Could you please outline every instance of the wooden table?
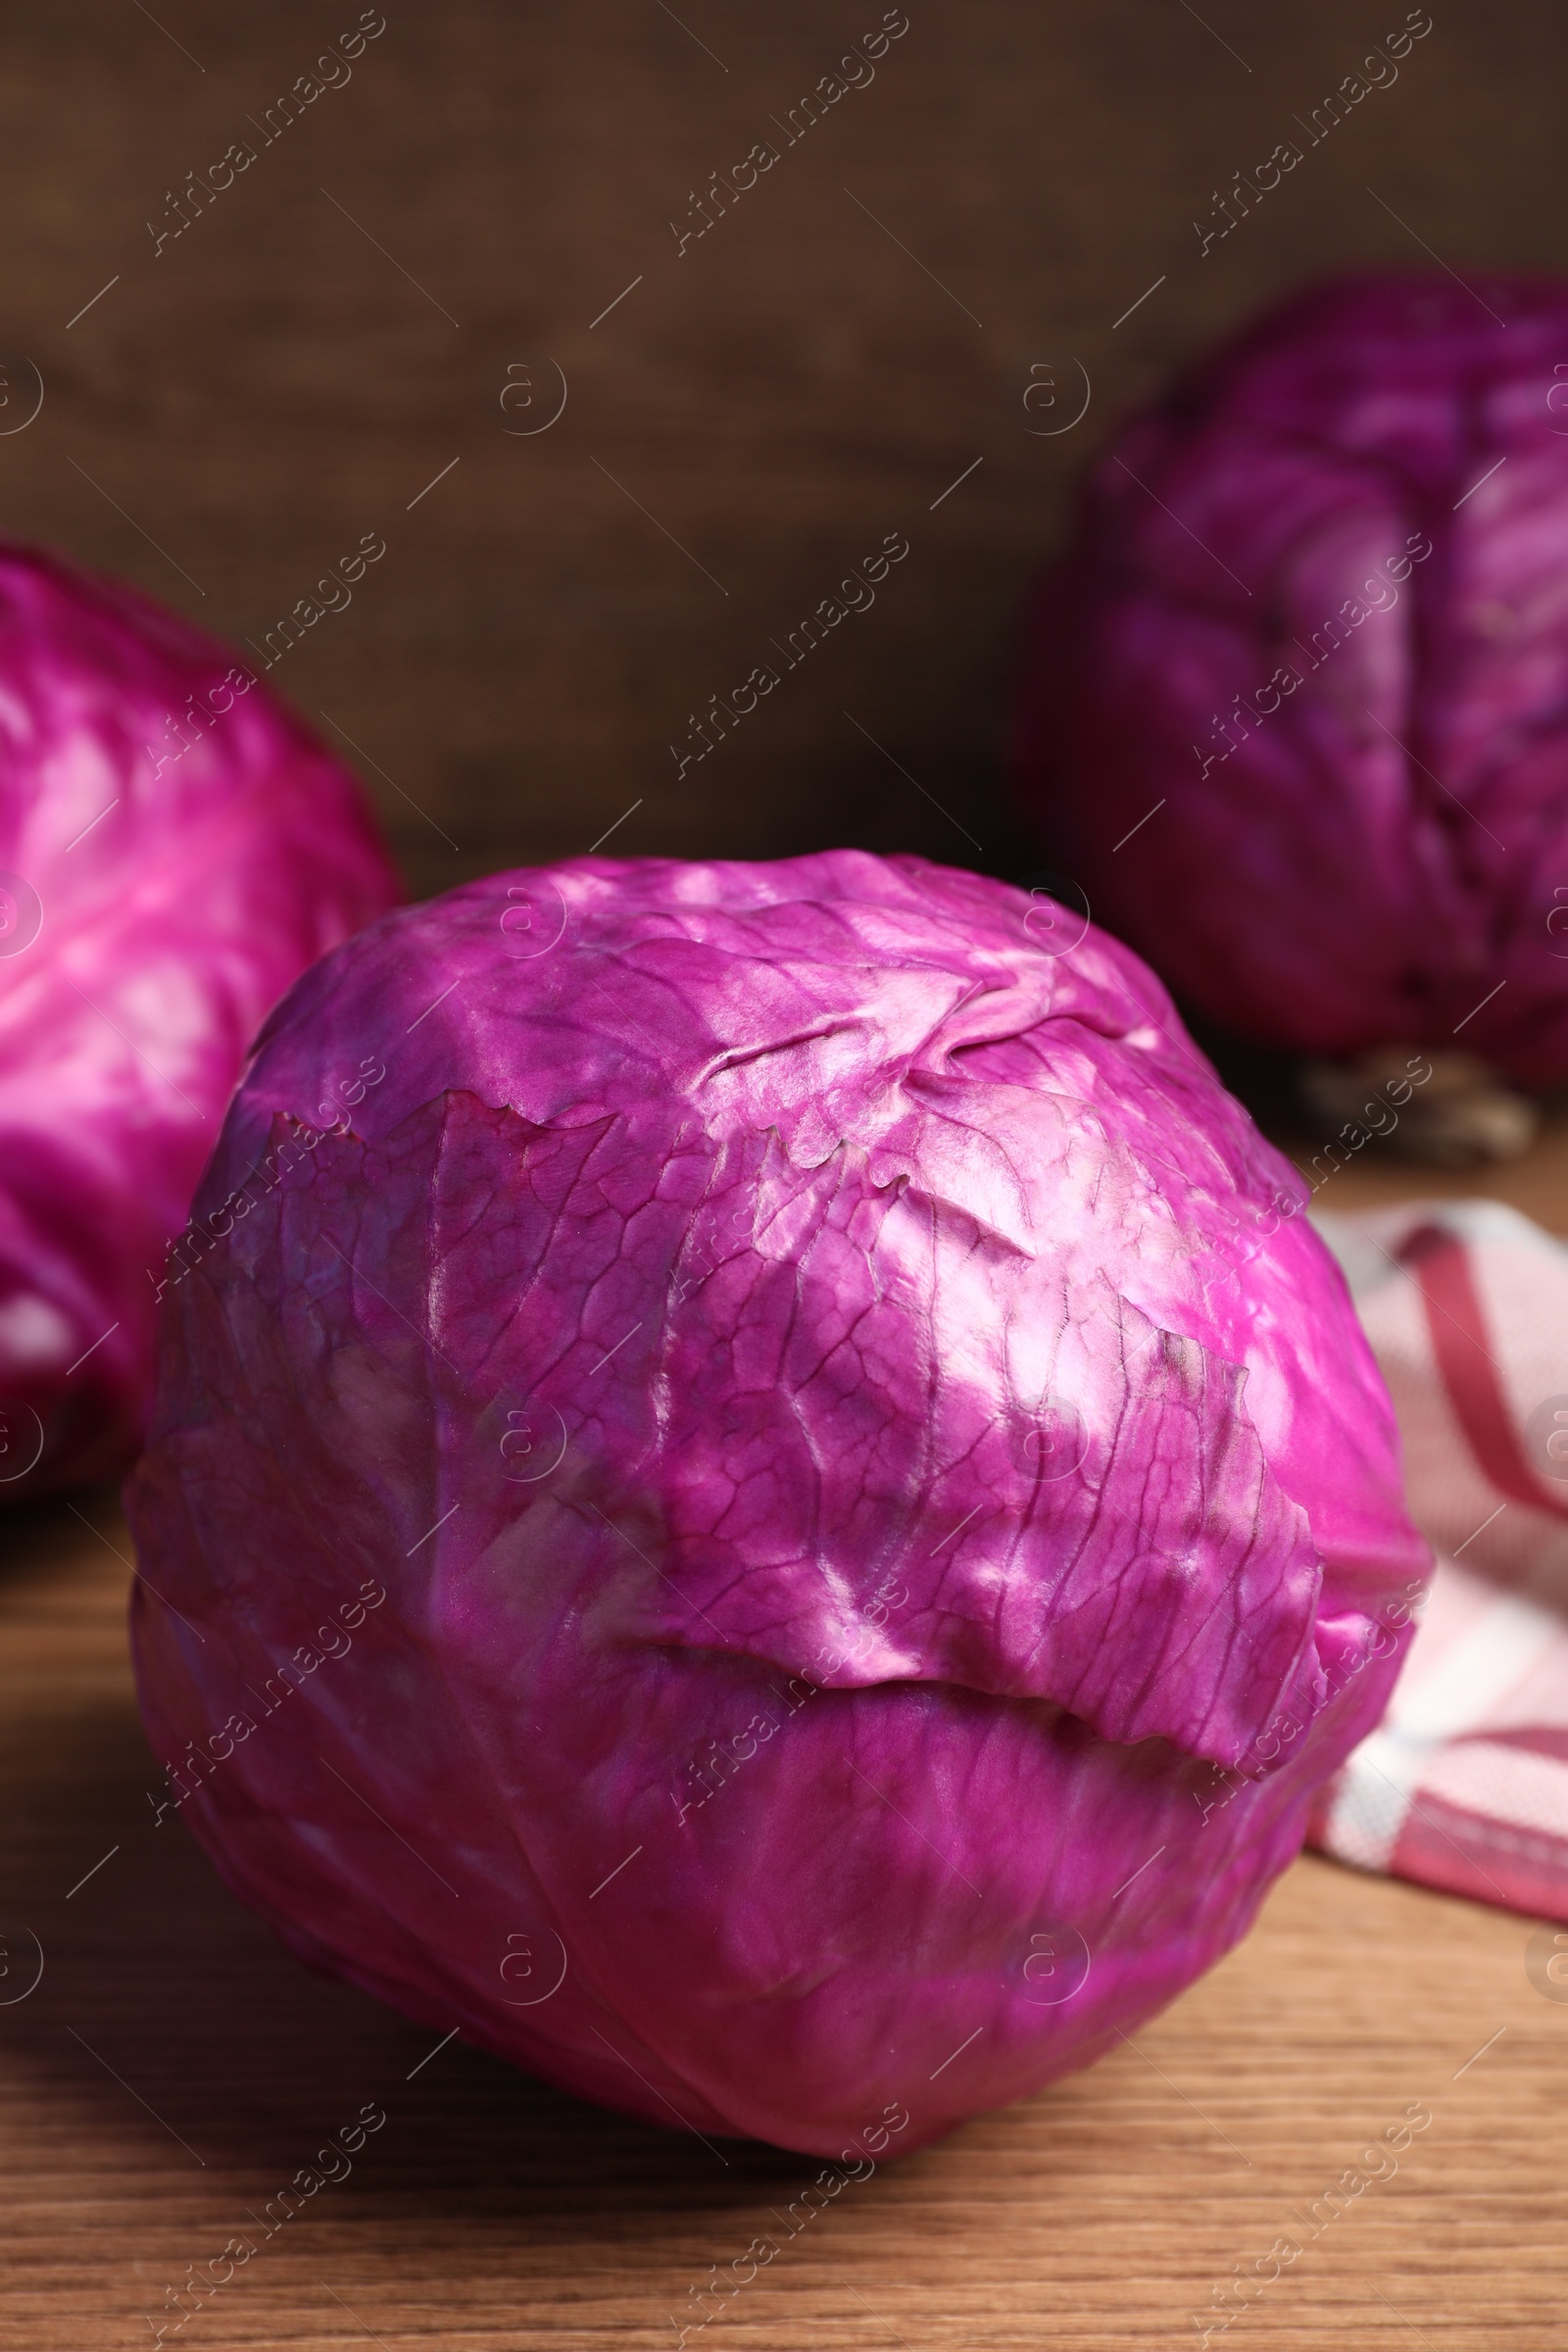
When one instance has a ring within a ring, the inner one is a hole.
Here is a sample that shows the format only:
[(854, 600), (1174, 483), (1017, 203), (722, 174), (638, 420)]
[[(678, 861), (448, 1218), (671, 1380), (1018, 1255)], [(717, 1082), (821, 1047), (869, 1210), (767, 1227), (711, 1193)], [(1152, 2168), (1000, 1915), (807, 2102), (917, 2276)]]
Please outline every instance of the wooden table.
[[(186, 2346), (447, 2348), (672, 2346), (688, 2290), (764, 2230), (816, 2168), (781, 2151), (731, 2143), (723, 2166), (701, 2145), (581, 2106), (456, 2041), (443, 2048), (368, 1999), (306, 1973), (228, 1896), (177, 1820), (152, 1828), (154, 1770), (133, 1706), (123, 1632), (127, 1541), (112, 1494), (98, 1491), (8, 1520), (0, 1581), (0, 1805), (8, 1984), (24, 1992), (40, 1945), (42, 1981), (0, 2010), (0, 2128), (10, 2228), (0, 2279), (0, 2345), (85, 2352), (142, 2344), (188, 2264), (209, 2262), (346, 2117), (375, 2100), (388, 2121), (356, 2163), (172, 2340)], [(1236, 2346), (1548, 2347), (1565, 2345), (1568, 2005), (1542, 1995), (1525, 1969), (1533, 1922), (1305, 1858), (1285, 1876), (1248, 1942), (1113, 2059), (854, 2186), (698, 2337), (706, 2352), (1196, 2345), (1215, 2288), (1253, 2266), (1389, 2124), (1419, 2102), (1433, 2117), (1387, 2179), (1367, 2189), (1257, 2296), (1223, 2339)], [(1568, 1127), (1491, 1188), (1563, 1226)], [(1344, 1201), (1423, 1189), (1387, 1161), (1347, 1171)]]

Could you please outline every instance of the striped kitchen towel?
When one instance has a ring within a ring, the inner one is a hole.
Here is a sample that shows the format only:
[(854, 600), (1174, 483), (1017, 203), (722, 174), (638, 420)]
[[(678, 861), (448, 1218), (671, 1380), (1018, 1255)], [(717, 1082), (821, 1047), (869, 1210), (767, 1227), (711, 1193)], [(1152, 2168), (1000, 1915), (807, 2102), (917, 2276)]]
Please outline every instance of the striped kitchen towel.
[(1363, 1216), (1318, 1213), (1312, 1219), (1340, 1260), (1394, 1399), (1401, 1431), (1409, 1510), (1437, 1552), (1436, 1575), (1388, 1713), (1317, 1798), (1308, 1840), (1345, 1861), (1549, 1919), (1568, 1920), (1568, 1247), (1499, 1202), (1421, 1202)]

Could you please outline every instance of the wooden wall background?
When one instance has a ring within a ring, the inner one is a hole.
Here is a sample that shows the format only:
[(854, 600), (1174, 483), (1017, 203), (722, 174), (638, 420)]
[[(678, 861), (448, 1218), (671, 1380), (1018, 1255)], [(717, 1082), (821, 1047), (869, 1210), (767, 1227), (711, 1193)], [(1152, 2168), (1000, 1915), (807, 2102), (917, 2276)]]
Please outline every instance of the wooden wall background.
[[(0, 526), (134, 580), (242, 644), (270, 628), (367, 530), (384, 535), (387, 555), (271, 675), (364, 771), (417, 893), (498, 865), (583, 852), (635, 803), (613, 845), (634, 854), (770, 856), (840, 842), (906, 848), (1015, 874), (1034, 861), (1004, 802), (997, 752), (1010, 631), (1025, 576), (1057, 534), (1068, 483), (1116, 416), (1179, 360), (1279, 288), (1343, 265), (1421, 263), (1423, 241), (1456, 270), (1564, 264), (1568, 20), (1556, 0), (1433, 0), (1433, 30), (1240, 230), (1201, 259), (1192, 220), (1405, 19), (1403, 0), (1324, 0), (1309, 10), (1244, 0), (915, 0), (871, 80), (788, 148), (773, 126), (883, 15), (881, 0), (592, 0), (549, 7), (491, 0), (384, 0), (385, 30), (269, 146), (251, 125), (361, 14), (350, 0), (48, 0), (0, 22), (0, 141), (11, 418), (26, 413), (29, 359), (45, 388), (36, 421), (0, 435)], [(675, 772), (689, 712), (730, 688), (890, 530), (911, 544), (869, 611), (849, 619), (710, 759)], [(683, 254), (668, 221), (766, 137), (780, 162)], [(1094, 395), (1078, 427), (1047, 438), (1022, 404), (1032, 368), (1055, 362), (1065, 406), (1077, 360)], [(257, 159), (175, 238), (170, 198), (244, 138)], [(535, 408), (502, 408), (502, 391), (532, 362)], [(568, 389), (558, 422), (526, 434), (558, 387)]]

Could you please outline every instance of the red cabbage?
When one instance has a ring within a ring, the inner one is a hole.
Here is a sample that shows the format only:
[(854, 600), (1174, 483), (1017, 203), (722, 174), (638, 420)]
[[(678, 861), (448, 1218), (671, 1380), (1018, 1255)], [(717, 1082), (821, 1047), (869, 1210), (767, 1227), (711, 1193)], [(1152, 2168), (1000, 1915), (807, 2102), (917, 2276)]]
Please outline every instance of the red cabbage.
[(1300, 1052), (1347, 1055), (1394, 1044), (1461, 1045), (1527, 1085), (1549, 1085), (1568, 1075), (1568, 285), (1556, 280), (1373, 275), (1335, 282), (1295, 299), (1197, 367), (1124, 430), (1089, 477), (1066, 553), (1043, 582), (1030, 615), (1014, 751), (1020, 785), (1096, 913), (1153, 961), (1181, 998), (1232, 1030)]
[(78, 572), (44, 552), (0, 544), (0, 1499), (119, 1472), (133, 1455), (150, 1402), (155, 1300), (248, 1045), (269, 1009), (318, 956), (395, 902), (399, 889), (348, 770), (324, 752), (231, 652), (133, 591)]
[[(144, 1569), (132, 1620), (141, 1701), (167, 1790), (229, 1883), (302, 1957), (591, 2097), (659, 2121), (839, 2155), (899, 2107), (906, 2148), (1097, 2056), (1230, 1947), (1301, 1839), (1308, 1797), (1380, 1715), (1403, 1637), (1387, 1613), (1427, 1556), (1403, 1516), (1388, 1400), (1329, 1253), (1298, 1213), (1304, 1190), (1186, 1040), (1161, 987), (1130, 952), (1092, 928), (1069, 946), (1022, 891), (920, 861), (839, 852), (758, 865), (586, 859), (479, 881), (377, 922), (306, 975), (266, 1027), (196, 1201), (206, 1247), (165, 1303), (156, 1423), (128, 1501)], [(368, 1064), (385, 1076), (324, 1125), (318, 1108), (336, 1072)]]

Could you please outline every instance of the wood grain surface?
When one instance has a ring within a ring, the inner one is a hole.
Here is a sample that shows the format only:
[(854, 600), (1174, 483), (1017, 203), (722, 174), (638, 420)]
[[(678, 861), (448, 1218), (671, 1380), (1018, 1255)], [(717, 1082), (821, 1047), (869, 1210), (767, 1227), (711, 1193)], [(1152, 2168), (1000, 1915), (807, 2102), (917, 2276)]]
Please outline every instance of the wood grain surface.
[[(1172, 364), (1303, 275), (1363, 263), (1562, 269), (1568, 185), (1561, 122), (1568, 19), (1556, 0), (1433, 0), (1434, 31), (1255, 217), (1205, 256), (1191, 225), (1406, 13), (1347, 0), (1289, 10), (1250, 0), (914, 0), (870, 81), (792, 136), (791, 109), (884, 14), (879, 0), (742, 8), (727, 0), (384, 3), (385, 25), (284, 130), (268, 110), (359, 17), (358, 0), (50, 0), (0, 20), (0, 196), (7, 220), (0, 528), (54, 543), (254, 648), (368, 530), (388, 554), (269, 674), (365, 775), (416, 891), (596, 843), (640, 854), (772, 856), (844, 841), (1023, 873), (1040, 858), (1005, 802), (997, 756), (1015, 608), (1085, 458)], [(198, 2348), (673, 2346), (693, 2288), (768, 2228), (813, 2168), (756, 2146), (706, 2149), (584, 2107), (300, 1969), (223, 1890), (178, 1822), (153, 1829), (124, 1644), (125, 1535), (111, 1494), (95, 1492), (0, 1521), (0, 2112), (5, 2190), (0, 2342), (24, 2352), (108, 2352), (151, 2341), (167, 2287), (212, 2257), (365, 2101), (388, 2116), (360, 2160), (172, 2341)], [(1286, 1876), (1249, 1942), (1115, 2058), (850, 2189), (691, 2343), (780, 2352), (835, 2347), (1171, 2346), (1411, 2102), (1432, 2125), (1215, 2342), (1262, 2347), (1564, 2347), (1567, 2013), (1525, 1971), (1531, 1923), (1305, 1859)], [(681, 768), (692, 714), (734, 684), (891, 531), (911, 553), (742, 729)], [(1490, 1188), (1568, 1227), (1568, 1128)], [(1460, 1190), (1369, 1155), (1335, 1179), (1324, 1205)], [(765, 139), (778, 164), (683, 248), (701, 193)], [(1028, 389), (1081, 379), (1091, 406), (1063, 432)], [(239, 141), (255, 158), (217, 199), (179, 195)]]

